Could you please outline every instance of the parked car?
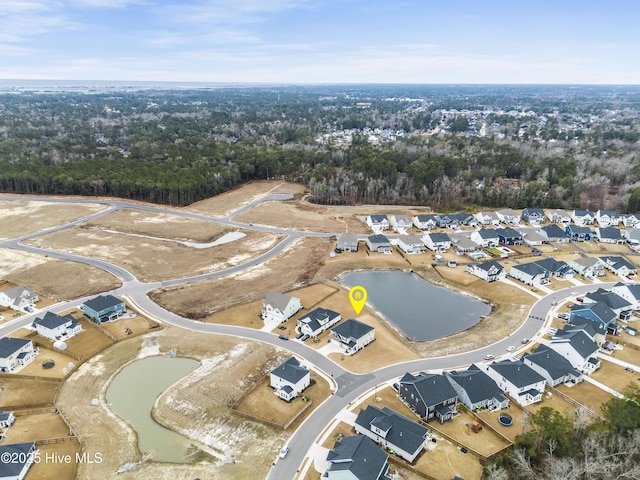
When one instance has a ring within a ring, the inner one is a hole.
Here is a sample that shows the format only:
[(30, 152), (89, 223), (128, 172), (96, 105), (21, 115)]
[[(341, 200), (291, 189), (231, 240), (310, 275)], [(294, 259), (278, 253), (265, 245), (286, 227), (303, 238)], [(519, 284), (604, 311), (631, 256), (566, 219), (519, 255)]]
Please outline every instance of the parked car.
[(289, 451), (289, 445), (287, 444), (285, 444), (282, 448), (279, 453), (279, 457), (283, 459), (284, 458), (285, 458)]
[(26, 306), (25, 305), (24, 310), (29, 313), (33, 313), (34, 311), (34, 309), (30, 306)]
[(507, 346), (507, 351), (510, 352), (514, 351), (516, 348), (516, 347), (512, 345), (508, 347)]
[(282, 335), (277, 336), (282, 340), (289, 340), (289, 337), (286, 335), (280, 334)]
[(303, 343), (304, 342), (310, 338), (311, 337), (307, 334), (303, 335), (300, 339)]
[(529, 338), (523, 338), (521, 341), (521, 342), (523, 345), (529, 342)]
[(491, 354), (488, 354), (484, 356), (485, 361), (486, 360), (490, 360), (495, 358), (495, 355)]

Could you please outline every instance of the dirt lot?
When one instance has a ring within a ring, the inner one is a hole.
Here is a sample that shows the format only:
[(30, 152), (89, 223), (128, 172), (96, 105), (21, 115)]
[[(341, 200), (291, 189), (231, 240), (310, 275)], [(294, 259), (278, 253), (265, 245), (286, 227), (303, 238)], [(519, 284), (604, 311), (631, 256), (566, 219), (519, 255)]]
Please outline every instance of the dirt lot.
[(113, 335), (119, 340), (138, 335), (143, 334), (160, 327), (160, 325), (140, 315), (134, 314), (133, 316), (127, 317), (121, 317), (117, 320), (112, 322), (102, 323), (101, 327)]
[[(78, 442), (62, 443), (38, 446), (40, 458), (40, 462), (31, 466), (24, 480), (73, 480), (76, 469), (76, 454), (81, 451)], [(66, 462), (66, 456), (71, 459), (69, 463)], [(91, 477), (82, 477), (86, 479)]]
[(42, 413), (23, 415), (17, 414), (15, 424), (8, 429), (7, 438), (0, 442), (4, 444), (60, 438), (70, 436), (70, 431), (59, 414), (53, 413), (53, 406), (48, 413)]
[[(147, 462), (134, 472), (119, 475), (122, 479), (147, 478), (161, 479), (196, 478), (235, 480), (264, 476), (285, 437), (283, 432), (233, 416), (228, 407), (232, 401), (236, 400), (260, 378), (287, 355), (263, 344), (238, 341), (232, 337), (203, 335), (168, 327), (140, 337), (125, 339), (92, 358), (71, 375), (61, 388), (57, 405), (72, 424), (88, 453), (102, 452), (105, 458), (101, 464), (79, 465), (79, 478), (110, 478), (123, 463), (138, 459), (135, 436), (127, 425), (112, 414), (105, 406), (95, 407), (91, 405), (92, 398), (103, 398), (109, 378), (123, 365), (137, 357), (142, 347), (142, 355), (164, 353), (176, 347), (178, 355), (201, 359), (202, 366), (159, 397), (154, 414), (163, 424), (172, 426), (178, 431), (203, 443), (201, 448), (215, 455), (232, 456), (238, 461), (234, 464), (224, 465), (218, 461), (192, 465), (168, 465)], [(204, 454), (198, 458), (214, 458)]]
[(20, 377), (10, 374), (0, 374), (0, 408), (6, 410), (14, 409), (18, 407), (24, 408), (32, 406), (53, 405), (56, 392), (60, 383), (57, 379), (45, 380), (35, 379)]
[(176, 278), (219, 270), (242, 263), (272, 248), (282, 236), (267, 234), (260, 232), (250, 232), (242, 239), (205, 249), (197, 249), (175, 242), (110, 233), (96, 227), (79, 226), (70, 228), (34, 239), (29, 242), (34, 245), (97, 258), (116, 263), (129, 270), (141, 280), (147, 282)]
[[(327, 257), (329, 249), (329, 239), (306, 238), (298, 240), (282, 253), (265, 263), (237, 274), (219, 279), (194, 283), (187, 285), (156, 290), (149, 292), (150, 298), (164, 307), (188, 318), (208, 321), (207, 316), (230, 307), (255, 302), (261, 302), (269, 291), (287, 291), (303, 286), (313, 278), (315, 273)], [(257, 320), (258, 311), (252, 310), (250, 315)]]
[(106, 209), (106, 205), (92, 204), (66, 203), (39, 201), (24, 200), (0, 201), (0, 240), (14, 238), (36, 232), (81, 218)]

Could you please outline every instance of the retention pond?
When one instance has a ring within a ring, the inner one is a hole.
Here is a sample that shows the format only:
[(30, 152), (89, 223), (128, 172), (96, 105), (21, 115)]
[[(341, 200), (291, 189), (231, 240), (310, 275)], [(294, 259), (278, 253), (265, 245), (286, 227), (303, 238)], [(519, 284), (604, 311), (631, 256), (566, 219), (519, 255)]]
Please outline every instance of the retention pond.
[(176, 432), (166, 429), (154, 421), (151, 415), (151, 411), (158, 396), (170, 386), (198, 367), (200, 362), (186, 358), (171, 358), (159, 356), (152, 356), (133, 362), (121, 370), (113, 379), (107, 390), (106, 397), (113, 411), (127, 421), (137, 433), (139, 450), (143, 453), (150, 453), (153, 460), (163, 462), (181, 463), (185, 461), (185, 454), (190, 444), (189, 440)]
[(471, 297), (428, 282), (414, 273), (398, 271), (368, 271), (347, 273), (340, 282), (349, 288), (357, 285), (363, 286), (368, 292), (368, 303), (378, 311), (395, 327), (409, 339), (417, 341), (426, 341), (448, 336), (470, 328), (491, 312), (491, 305)]

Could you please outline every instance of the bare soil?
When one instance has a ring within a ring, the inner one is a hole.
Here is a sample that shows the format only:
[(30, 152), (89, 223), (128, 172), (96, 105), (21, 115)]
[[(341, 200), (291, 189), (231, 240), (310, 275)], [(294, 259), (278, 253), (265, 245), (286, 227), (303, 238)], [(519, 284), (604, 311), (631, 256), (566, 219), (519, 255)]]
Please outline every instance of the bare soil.
[(20, 377), (10, 374), (0, 374), (0, 408), (6, 410), (18, 408), (25, 408), (33, 406), (49, 405), (53, 405), (56, 392), (60, 383), (57, 381), (34, 379), (25, 377)]
[[(24, 480), (69, 480), (76, 478), (74, 474), (76, 471), (76, 455), (80, 450), (80, 445), (76, 442), (69, 442), (65, 443), (61, 443), (38, 446), (40, 462), (31, 466)], [(92, 477), (82, 477), (86, 479)]]
[(21, 415), (17, 412), (15, 423), (8, 429), (7, 438), (0, 441), (3, 444), (61, 438), (70, 436), (70, 432), (64, 421), (59, 414), (53, 413), (54, 407), (47, 413), (41, 413)]
[(600, 406), (613, 397), (610, 394), (603, 390), (585, 381), (576, 385), (562, 385), (557, 387), (557, 389), (569, 397), (597, 413), (601, 413)]
[(487, 457), (499, 451), (509, 445), (509, 443), (489, 429), (484, 428), (475, 434), (471, 428), (472, 422), (476, 421), (475, 417), (466, 411), (463, 411), (451, 421), (441, 424), (438, 422), (432, 422), (437, 429), (453, 438), (464, 445)]

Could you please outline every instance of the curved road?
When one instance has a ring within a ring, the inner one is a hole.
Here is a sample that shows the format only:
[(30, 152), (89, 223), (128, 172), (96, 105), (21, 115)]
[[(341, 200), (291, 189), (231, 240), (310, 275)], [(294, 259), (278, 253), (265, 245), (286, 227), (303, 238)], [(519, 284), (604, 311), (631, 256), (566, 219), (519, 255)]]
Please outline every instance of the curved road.
[[(507, 346), (514, 344), (513, 338), (532, 338), (539, 332), (552, 305), (578, 293), (585, 293), (597, 287), (610, 287), (614, 282), (595, 285), (574, 286), (551, 294), (538, 300), (531, 308), (528, 316), (520, 327), (508, 337), (491, 345), (473, 351), (442, 357), (422, 359), (388, 366), (366, 374), (354, 374), (301, 342), (280, 340), (277, 335), (249, 328), (203, 323), (185, 318), (166, 310), (151, 300), (147, 294), (153, 288), (183, 284), (221, 277), (258, 265), (283, 252), (293, 241), (304, 236), (329, 237), (336, 234), (323, 232), (306, 232), (274, 227), (240, 223), (231, 219), (265, 201), (285, 201), (294, 198), (289, 195), (275, 194), (251, 202), (223, 217), (215, 217), (120, 200), (109, 201), (85, 199), (0, 196), (0, 201), (23, 200), (102, 204), (110, 208), (66, 224), (2, 242), (0, 246), (65, 260), (84, 263), (106, 271), (122, 281), (119, 294), (150, 315), (173, 325), (197, 332), (228, 335), (264, 342), (291, 351), (333, 378), (337, 387), (336, 392), (318, 407), (292, 436), (289, 442), (294, 446), (287, 457), (278, 461), (268, 474), (268, 479), (294, 478), (308, 451), (317, 437), (339, 412), (364, 393), (378, 385), (399, 377), (408, 372), (447, 369), (466, 366), (481, 361), (488, 352), (497, 356), (505, 354)], [(48, 249), (26, 245), (22, 241), (76, 225), (124, 208), (136, 209), (174, 215), (236, 227), (286, 235), (285, 239), (267, 252), (244, 263), (218, 271), (205, 274), (151, 283), (140, 282), (133, 274), (121, 267), (106, 261)], [(0, 326), (0, 337), (16, 329), (30, 324), (38, 313), (34, 313)], [(61, 311), (79, 306), (91, 296), (54, 306), (50, 310)]]

